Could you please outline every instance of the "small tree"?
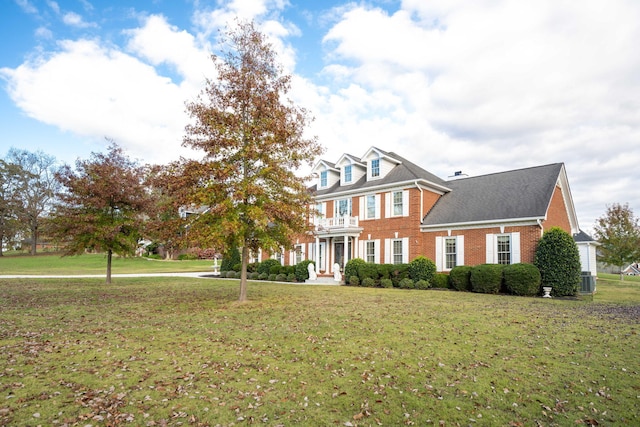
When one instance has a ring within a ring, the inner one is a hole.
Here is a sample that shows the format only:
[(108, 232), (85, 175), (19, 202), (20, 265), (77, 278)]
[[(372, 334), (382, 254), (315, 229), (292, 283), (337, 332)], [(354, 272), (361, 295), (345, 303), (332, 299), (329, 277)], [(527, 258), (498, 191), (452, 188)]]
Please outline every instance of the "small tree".
[(535, 255), (534, 264), (540, 271), (542, 286), (544, 287), (548, 286), (553, 287), (553, 295), (560, 296), (571, 296), (577, 293), (581, 278), (581, 265), (579, 253), (577, 246), (571, 235), (558, 227), (553, 227), (544, 233), (537, 246)]
[(623, 270), (624, 266), (640, 260), (640, 228), (638, 221), (629, 205), (613, 204), (607, 208), (606, 214), (596, 220), (596, 224), (594, 228), (594, 236), (601, 245), (598, 250), (599, 258), (603, 263), (614, 266), (620, 267), (620, 279), (624, 280)]
[(143, 215), (147, 205), (148, 195), (143, 184), (144, 178), (143, 169), (124, 155), (121, 148), (111, 141), (107, 154), (92, 153), (91, 160), (77, 160), (75, 172), (67, 165), (55, 176), (65, 190), (60, 196), (60, 201), (56, 206), (51, 219), (52, 232), (57, 239), (63, 242), (65, 255), (81, 255), (87, 250), (107, 251), (106, 284), (111, 283), (111, 266), (113, 253), (124, 255), (134, 255), (143, 227)]
[(22, 177), (29, 174), (20, 165), (12, 164), (0, 159), (0, 256), (3, 256), (3, 247), (5, 243), (14, 243), (16, 237), (21, 229), (19, 219), (22, 207), (21, 196), (26, 190), (26, 180)]
[(222, 59), (212, 56), (218, 74), (212, 79), (207, 79), (205, 88), (195, 102), (187, 102), (186, 108), (193, 121), (186, 129), (183, 145), (204, 152), (202, 161), (184, 161), (184, 177), (189, 193), (185, 199), (185, 203), (208, 207), (192, 225), (193, 233), (200, 237), (202, 247), (242, 247), (242, 262), (239, 301), (247, 300), (247, 284), (246, 275), (250, 251), (257, 252), (260, 248), (273, 252), (291, 248), (295, 237), (309, 230), (308, 207), (312, 203), (311, 194), (307, 191), (306, 178), (295, 174), (304, 161), (310, 165), (322, 150), (314, 138), (304, 137), (304, 131), (310, 119), (306, 110), (296, 107), (286, 96), (290, 88), (291, 77), (283, 74), (281, 65), (277, 64), (274, 50), (252, 23), (239, 23), (236, 29), (227, 32), (223, 40), (227, 49)]

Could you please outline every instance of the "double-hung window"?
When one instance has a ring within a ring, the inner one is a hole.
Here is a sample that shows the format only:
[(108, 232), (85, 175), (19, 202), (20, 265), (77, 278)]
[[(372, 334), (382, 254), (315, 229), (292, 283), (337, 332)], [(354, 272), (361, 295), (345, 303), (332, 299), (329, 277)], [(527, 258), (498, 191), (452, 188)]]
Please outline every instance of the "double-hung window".
[(376, 216), (376, 199), (375, 195), (370, 195), (366, 196), (366, 218), (369, 219), (374, 219)]
[(352, 180), (352, 165), (346, 165), (344, 169), (344, 179), (345, 183), (350, 183)]
[(511, 264), (511, 235), (498, 235), (497, 238), (497, 263), (506, 265)]
[(397, 239), (392, 241), (392, 263), (395, 264), (402, 264), (403, 262), (403, 240), (399, 239)]
[(394, 216), (402, 216), (403, 214), (403, 192), (401, 191), (397, 191), (392, 193), (393, 213)]
[(320, 187), (327, 187), (328, 183), (328, 171), (325, 170), (325, 171), (320, 172)]
[(445, 255), (445, 269), (449, 270), (455, 267), (457, 262), (456, 238), (454, 236), (453, 238), (449, 237), (444, 240), (445, 244), (444, 243)]
[(437, 271), (448, 271), (457, 266), (464, 265), (464, 235), (459, 235), (457, 236), (436, 236), (436, 258), (435, 260)]
[(351, 216), (352, 212), (352, 210), (351, 212), (352, 206), (351, 199), (349, 198), (347, 199), (340, 199), (335, 202), (335, 216), (338, 217)]
[(380, 175), (380, 160), (378, 159), (374, 159), (372, 160), (371, 161), (371, 177), (379, 177)]
[(520, 232), (512, 232), (514, 233), (486, 234), (486, 262), (496, 264), (503, 264), (503, 265), (519, 263), (521, 262), (520, 249)]
[(365, 257), (366, 255), (366, 262), (371, 263), (375, 263), (376, 258), (375, 247), (375, 241), (366, 241), (365, 248), (366, 252)]

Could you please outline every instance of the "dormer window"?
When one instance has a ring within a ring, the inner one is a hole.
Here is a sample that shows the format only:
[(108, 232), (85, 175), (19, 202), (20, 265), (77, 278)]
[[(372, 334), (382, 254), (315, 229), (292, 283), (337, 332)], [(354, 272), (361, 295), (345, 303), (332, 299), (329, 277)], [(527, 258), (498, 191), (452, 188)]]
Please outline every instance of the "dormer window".
[(348, 183), (352, 181), (352, 165), (346, 165), (344, 168), (344, 180), (347, 184)]
[(371, 177), (379, 177), (380, 175), (380, 160), (378, 159), (374, 159), (372, 160), (371, 161)]
[(320, 173), (320, 187), (327, 187), (328, 181), (328, 171), (325, 170)]

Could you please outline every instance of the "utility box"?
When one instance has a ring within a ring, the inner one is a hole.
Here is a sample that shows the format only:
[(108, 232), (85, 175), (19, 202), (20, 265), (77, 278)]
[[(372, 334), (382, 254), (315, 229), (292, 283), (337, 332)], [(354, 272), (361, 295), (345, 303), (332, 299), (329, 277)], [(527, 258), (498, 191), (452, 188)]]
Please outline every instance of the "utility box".
[(590, 271), (581, 271), (581, 286), (579, 290), (580, 294), (594, 294), (596, 291), (596, 276), (592, 275)]

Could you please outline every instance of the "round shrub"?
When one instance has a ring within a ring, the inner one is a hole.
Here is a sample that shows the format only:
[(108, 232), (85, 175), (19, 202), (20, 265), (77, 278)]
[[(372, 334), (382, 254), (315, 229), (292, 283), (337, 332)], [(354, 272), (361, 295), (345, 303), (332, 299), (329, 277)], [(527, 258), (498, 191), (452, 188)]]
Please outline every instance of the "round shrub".
[(275, 259), (270, 258), (259, 263), (256, 269), (257, 273), (263, 273), (270, 274), (271, 267), (276, 266), (280, 267), (280, 263)]
[(492, 294), (497, 294), (500, 290), (502, 283), (502, 275), (503, 265), (499, 264), (482, 264), (471, 268), (470, 279), (473, 292)]
[(393, 288), (393, 284), (392, 280), (387, 278), (384, 278), (380, 280), (382, 289), (383, 288)]
[(404, 278), (399, 281), (399, 287), (403, 289), (415, 289), (415, 285), (414, 281), (409, 278)]
[(309, 278), (308, 264), (314, 264), (315, 267), (315, 262), (311, 260), (304, 260), (300, 262), (295, 266), (295, 270), (294, 272), (296, 280), (300, 282), (303, 282)]
[(269, 274), (275, 274), (277, 275), (283, 273), (283, 269), (281, 265), (279, 263), (276, 265), (272, 265), (269, 270)]
[(375, 287), (376, 285), (376, 283), (374, 279), (369, 277), (367, 277), (361, 280), (363, 281), (361, 282), (363, 287)]
[(376, 280), (379, 278), (377, 265), (372, 263), (366, 263), (358, 268), (358, 275), (361, 280), (368, 278)]
[(409, 263), (408, 267), (408, 271), (409, 277), (415, 282), (422, 280), (429, 282), (432, 280), (436, 272), (436, 267), (435, 263), (431, 260), (423, 256), (419, 256)]
[(259, 273), (255, 272), (251, 272), (253, 273), (248, 273), (249, 279), (252, 280), (258, 280), (259, 276)]
[(277, 275), (278, 274), (269, 274), (268, 276), (268, 280), (271, 281), (276, 281)]
[(415, 282), (415, 289), (424, 290), (429, 289), (430, 285), (430, 284), (428, 281), (424, 280), (419, 280)]
[(358, 277), (358, 276), (353, 275), (351, 276), (350, 277), (348, 283), (351, 286), (359, 286), (360, 284), (360, 280)]
[(451, 289), (462, 291), (471, 291), (471, 284), (470, 277), (472, 266), (456, 266), (450, 271), (449, 278), (449, 282)]
[(258, 280), (267, 280), (268, 278), (268, 274), (266, 273), (258, 273)]
[(436, 273), (431, 283), (431, 287), (436, 288), (448, 288), (449, 286), (449, 275), (442, 273)]
[(241, 271), (236, 271), (234, 275), (234, 278), (239, 279), (241, 278)]
[(503, 271), (503, 277), (505, 288), (510, 294), (525, 296), (533, 296), (540, 293), (541, 275), (538, 269), (535, 265), (523, 263), (518, 263), (504, 266)]
[(295, 273), (291, 273), (287, 274), (287, 282), (295, 282), (297, 281)]
[(390, 277), (393, 282), (395, 287), (400, 287), (400, 283), (403, 279), (408, 278), (408, 264), (393, 264), (389, 266), (390, 270)]
[(235, 278), (235, 274), (236, 272), (232, 270), (226, 272), (226, 278)]
[(557, 296), (572, 296), (577, 294), (581, 279), (581, 265), (579, 251), (575, 242), (570, 234), (557, 227), (553, 227), (544, 233), (537, 246), (534, 261), (535, 266), (539, 269), (543, 288), (549, 286), (553, 288), (552, 295)]
[(276, 281), (282, 282), (286, 282), (287, 280), (287, 275), (283, 273), (280, 273), (276, 275)]
[(345, 278), (351, 278), (352, 276), (356, 276), (361, 279), (359, 271), (362, 267), (367, 264), (363, 259), (357, 258), (349, 260), (346, 264), (344, 268), (343, 274)]

